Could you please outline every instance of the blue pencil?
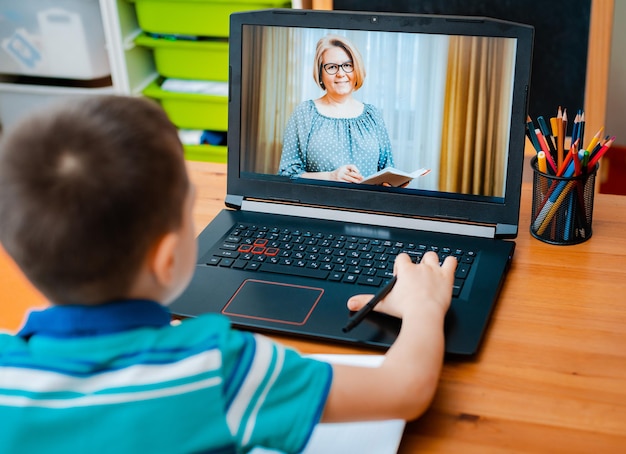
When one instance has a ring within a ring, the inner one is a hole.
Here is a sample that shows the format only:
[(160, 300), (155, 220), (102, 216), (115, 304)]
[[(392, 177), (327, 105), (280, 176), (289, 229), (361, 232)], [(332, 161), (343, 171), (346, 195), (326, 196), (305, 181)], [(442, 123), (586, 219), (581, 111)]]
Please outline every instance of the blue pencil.
[[(561, 180), (556, 187), (552, 192), (546, 201), (544, 205), (540, 211), (533, 224), (534, 230), (538, 230), (544, 221), (548, 213), (567, 184), (567, 180)], [(574, 172), (574, 162), (570, 162), (563, 175), (563, 177), (571, 177)]]

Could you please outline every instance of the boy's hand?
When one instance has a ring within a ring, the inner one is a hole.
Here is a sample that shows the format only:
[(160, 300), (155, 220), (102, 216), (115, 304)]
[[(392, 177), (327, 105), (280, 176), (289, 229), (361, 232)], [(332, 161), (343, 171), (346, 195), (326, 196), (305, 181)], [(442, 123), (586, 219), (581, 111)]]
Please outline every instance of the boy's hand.
[[(445, 340), (444, 335), (444, 320), (451, 301), (456, 259), (449, 256), (440, 267), (438, 255), (431, 251), (424, 255), (420, 264), (413, 264), (408, 254), (399, 254), (394, 263), (394, 273), (397, 279), (395, 286), (383, 300), (375, 306), (375, 310), (403, 319), (398, 336), (387, 352), (382, 365), (377, 368), (362, 368), (338, 365), (333, 366), (333, 381), (323, 416), (323, 422), (333, 422), (360, 419), (415, 419), (427, 409), (435, 393), (443, 362)], [(348, 306), (351, 310), (358, 310), (371, 299), (371, 295), (358, 295), (349, 299)]]
[[(419, 306), (424, 309), (423, 305), (427, 304), (435, 310), (446, 312), (451, 302), (452, 286), (457, 262), (454, 257), (447, 257), (440, 267), (439, 258), (435, 252), (429, 251), (424, 255), (420, 264), (413, 264), (409, 256), (403, 253), (397, 256), (394, 265), (394, 273), (397, 277), (397, 281), (393, 289), (380, 303), (376, 305), (374, 310), (403, 319), (407, 314)], [(373, 295), (354, 295), (348, 302), (348, 308), (353, 311), (358, 310), (368, 302)]]

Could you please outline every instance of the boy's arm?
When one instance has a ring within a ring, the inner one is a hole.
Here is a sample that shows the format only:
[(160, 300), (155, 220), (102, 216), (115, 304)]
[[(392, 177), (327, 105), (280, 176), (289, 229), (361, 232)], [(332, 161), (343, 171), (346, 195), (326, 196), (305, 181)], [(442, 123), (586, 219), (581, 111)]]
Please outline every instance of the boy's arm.
[[(437, 254), (430, 252), (425, 254), (420, 265), (414, 265), (406, 254), (399, 255), (394, 265), (398, 281), (393, 289), (382, 302), (376, 306), (376, 310), (402, 318), (402, 326), (398, 337), (386, 354), (383, 364), (377, 368), (364, 368), (339, 365), (333, 365), (334, 373), (331, 388), (322, 418), (322, 422), (331, 422), (378, 419), (415, 419), (428, 408), (436, 390), (443, 361), (444, 347), (443, 323), (446, 311), (450, 305), (456, 260), (449, 256), (440, 268)], [(369, 295), (359, 295), (350, 299), (348, 303), (351, 310), (357, 310), (369, 301)]]

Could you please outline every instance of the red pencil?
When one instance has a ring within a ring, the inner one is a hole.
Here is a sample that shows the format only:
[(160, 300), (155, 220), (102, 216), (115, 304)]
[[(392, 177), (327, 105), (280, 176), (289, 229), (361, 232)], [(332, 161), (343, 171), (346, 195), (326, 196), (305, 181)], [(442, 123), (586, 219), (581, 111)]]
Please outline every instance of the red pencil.
[(566, 156), (558, 170), (557, 175), (558, 176), (562, 176), (565, 171), (567, 168), (572, 158), (573, 153), (575, 153), (578, 147), (578, 142), (579, 144), (578, 138), (572, 145), (569, 152)]
[(543, 152), (548, 153), (550, 152), (547, 143), (546, 139), (539, 128), (536, 128), (535, 131), (538, 141), (540, 145), (541, 151), (545, 151)]
[(588, 163), (587, 166), (588, 169), (593, 169), (596, 164), (599, 160), (608, 150), (611, 146), (615, 139), (615, 136), (614, 136), (606, 142), (600, 149), (597, 153), (596, 153), (590, 158)]
[(568, 120), (566, 108), (564, 108), (563, 111), (563, 120), (562, 118), (563, 124), (563, 131), (564, 149), (564, 153), (566, 153), (565, 148), (565, 140), (567, 136), (567, 130)]
[(553, 173), (554, 174), (556, 175), (558, 171), (556, 164), (551, 154), (552, 153), (546, 152), (548, 153), (543, 152), (545, 153), (546, 161), (548, 162), (549, 166)]
[(557, 117), (558, 139), (557, 142), (557, 168), (559, 172), (561, 170), (564, 157), (564, 142), (565, 136), (564, 138), (563, 123), (563, 112), (560, 105), (558, 108)]
[(580, 175), (582, 171), (581, 167), (581, 163), (578, 154), (577, 147), (576, 149), (572, 148), (570, 151), (571, 159), (574, 161), (575, 171), (574, 175), (576, 176)]

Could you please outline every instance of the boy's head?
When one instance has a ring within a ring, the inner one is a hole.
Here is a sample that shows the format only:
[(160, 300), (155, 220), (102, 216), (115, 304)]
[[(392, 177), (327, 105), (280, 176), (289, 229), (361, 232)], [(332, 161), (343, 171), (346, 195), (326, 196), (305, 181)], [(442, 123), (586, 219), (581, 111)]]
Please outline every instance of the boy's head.
[(169, 233), (180, 229), (190, 188), (178, 132), (157, 103), (140, 98), (106, 96), (69, 103), (27, 118), (6, 134), (0, 145), (0, 242), (37, 288), (55, 304), (96, 304), (127, 296), (154, 245)]

